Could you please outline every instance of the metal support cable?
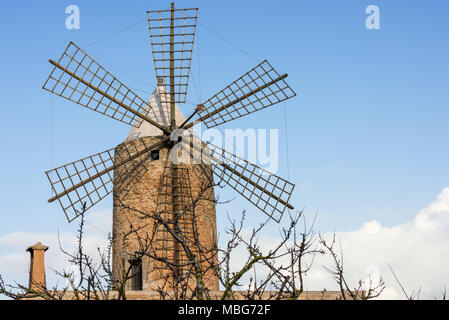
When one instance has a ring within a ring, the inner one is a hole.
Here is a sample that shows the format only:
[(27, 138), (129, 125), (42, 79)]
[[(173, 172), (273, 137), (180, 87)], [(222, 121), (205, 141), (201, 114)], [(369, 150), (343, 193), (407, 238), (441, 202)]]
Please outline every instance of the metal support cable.
[(137, 25), (147, 20), (146, 18), (138, 21), (121, 29), (116, 31), (101, 38), (88, 44), (89, 45), (84, 46), (84, 48), (87, 48), (99, 43), (111, 37), (128, 30)]
[[(284, 110), (284, 123), (285, 139), (286, 149), (287, 175), (287, 179), (290, 180), (290, 171), (289, 156), (289, 152), (288, 137), (287, 118), (286, 103), (285, 100), (283, 104)], [(290, 215), (290, 210), (288, 207), (287, 209)]]
[(256, 57), (240, 47), (236, 44), (227, 39), (226, 38), (210, 28), (199, 22), (198, 21), (198, 25), (201, 26), (219, 38), (230, 45), (243, 53), (253, 59), (260, 63), (262, 60)]
[(287, 176), (290, 181), (290, 174), (289, 155), (289, 149), (288, 140), (287, 115), (286, 107), (286, 103), (285, 100), (283, 105), (284, 107), (284, 124), (285, 138), (286, 150), (287, 168)]
[(201, 69), (200, 58), (199, 35), (199, 27), (197, 31), (197, 37), (196, 35), (197, 41), (196, 40), (197, 46), (197, 51), (198, 69), (198, 82), (199, 96), (199, 103), (203, 102), (202, 101), (201, 86)]
[[(55, 96), (51, 95), (50, 114), (50, 167), (53, 168), (54, 160), (54, 97)], [(52, 196), (54, 195), (54, 191), (52, 187), (50, 185), (51, 190), (50, 195)]]

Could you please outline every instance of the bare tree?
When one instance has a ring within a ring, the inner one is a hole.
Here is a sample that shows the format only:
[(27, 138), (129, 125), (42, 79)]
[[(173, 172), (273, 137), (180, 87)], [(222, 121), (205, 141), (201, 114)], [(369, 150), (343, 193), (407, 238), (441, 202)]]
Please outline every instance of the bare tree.
[(105, 300), (111, 298), (111, 294), (114, 282), (110, 266), (112, 237), (108, 234), (108, 246), (103, 250), (97, 247), (98, 257), (95, 259), (86, 253), (83, 242), (85, 221), (84, 217), (85, 205), (83, 205), (80, 222), (77, 232), (77, 245), (75, 251), (71, 252), (63, 248), (58, 233), (58, 240), (61, 252), (67, 257), (69, 264), (73, 267), (71, 271), (62, 270), (64, 271), (53, 270), (58, 277), (66, 282), (66, 285), (61, 287), (58, 283), (49, 290), (44, 283), (33, 283), (33, 286), (26, 286), (22, 284), (9, 285), (5, 283), (0, 275), (0, 293), (12, 299), (29, 299), (38, 298), (48, 300), (92, 300), (90, 299)]
[[(129, 232), (123, 237), (123, 244), (124, 256), (130, 257), (134, 255), (149, 257), (153, 261), (161, 263), (168, 272), (161, 274), (161, 280), (157, 287), (153, 288), (159, 295), (161, 299), (209, 299), (213, 298), (228, 299), (240, 298), (253, 299), (298, 299), (304, 291), (304, 274), (309, 271), (313, 263), (313, 257), (317, 254), (324, 254), (323, 250), (318, 249), (315, 243), (316, 237), (313, 229), (315, 218), (309, 227), (302, 211), (289, 216), (287, 226), (280, 229), (280, 241), (267, 251), (259, 246), (259, 238), (271, 220), (267, 220), (252, 230), (250, 235), (244, 234), (242, 230), (246, 216), (244, 211), (238, 221), (229, 219), (230, 227), (225, 231), (228, 238), (223, 248), (219, 248), (216, 242), (210, 247), (205, 247), (199, 239), (198, 228), (196, 224), (197, 218), (195, 210), (200, 201), (211, 201), (216, 205), (223, 203), (217, 198), (211, 199), (204, 195), (214, 187), (222, 187), (221, 180), (215, 183), (212, 179), (201, 179), (203, 183), (200, 190), (191, 203), (178, 215), (170, 219), (156, 210), (149, 212), (128, 205), (118, 197), (114, 199), (116, 205), (138, 216), (140, 226), (142, 221), (146, 221), (143, 226), (153, 224), (164, 229), (171, 236), (186, 258), (182, 263), (178, 260), (168, 259), (158, 253), (154, 231), (150, 235), (140, 231), (141, 227), (135, 226), (129, 219)], [(179, 218), (189, 211), (193, 212), (192, 223), (193, 236), (188, 237), (180, 224)], [(224, 290), (213, 297), (205, 279), (210, 274), (216, 276)], [(235, 252), (239, 246), (244, 248), (247, 255), (244, 264), (237, 270), (231, 268), (232, 260), (242, 258)], [(127, 237), (137, 238), (138, 250), (127, 251)], [(266, 275), (257, 280), (257, 269), (268, 271)], [(249, 277), (247, 290), (242, 290), (244, 280)], [(299, 231), (299, 221), (303, 221), (303, 230)], [(123, 277), (121, 284), (125, 283), (127, 277)]]
[[(335, 231), (330, 241), (314, 231), (315, 216), (309, 225), (303, 211), (289, 214), (284, 226), (279, 229), (281, 239), (268, 247), (260, 244), (264, 231), (272, 221), (268, 220), (249, 230), (245, 225), (246, 215), (244, 211), (238, 220), (233, 220), (228, 215), (229, 227), (225, 229), (226, 238), (221, 247), (216, 242), (210, 247), (205, 247), (199, 237), (196, 216), (192, 216), (194, 235), (186, 236), (178, 218), (169, 219), (157, 210), (146, 212), (126, 205), (117, 198), (118, 204), (138, 215), (145, 223), (135, 226), (129, 220), (129, 231), (123, 235), (122, 246), (124, 252), (120, 277), (115, 277), (112, 271), (111, 261), (113, 237), (108, 234), (108, 246), (104, 249), (97, 248), (98, 256), (94, 258), (87, 254), (83, 242), (85, 221), (82, 213), (77, 233), (77, 245), (73, 252), (63, 248), (60, 242), (60, 249), (74, 268), (70, 271), (55, 271), (56, 275), (67, 283), (61, 287), (56, 285), (50, 289), (42, 286), (32, 290), (22, 284), (6, 285), (0, 275), (0, 293), (14, 299), (36, 298), (53, 300), (66, 299), (88, 300), (93, 299), (127, 299), (127, 283), (135, 277), (131, 264), (124, 262), (147, 258), (162, 265), (164, 270), (156, 287), (152, 288), (158, 295), (160, 299), (247, 299), (251, 300), (264, 299), (299, 299), (304, 294), (305, 276), (310, 270), (317, 255), (327, 255), (331, 258), (332, 267), (324, 267), (331, 275), (338, 285), (341, 299), (371, 299), (379, 296), (385, 288), (384, 280), (375, 281), (369, 276), (367, 280), (359, 280), (355, 285), (351, 285), (346, 278), (343, 260), (342, 244), (337, 241)], [(151, 224), (164, 228), (178, 245), (179, 249), (186, 258), (182, 262), (162, 256), (156, 249), (154, 233), (140, 232)], [(193, 212), (199, 201), (205, 199), (204, 194), (210, 189), (221, 185), (213, 182), (205, 183), (190, 205)], [(216, 276), (222, 289), (217, 291), (210, 288), (206, 278), (211, 275)], [(128, 242), (131, 236), (137, 239), (138, 246), (137, 250), (128, 250)], [(419, 299), (419, 293), (407, 294), (404, 288), (400, 285), (407, 299)], [(207, 200), (218, 204), (223, 203), (216, 198)], [(396, 275), (390, 266), (396, 280), (400, 283)], [(327, 295), (325, 289), (321, 295)], [(443, 300), (447, 296), (443, 291)]]
[[(394, 271), (390, 264), (388, 264), (388, 266), (396, 281), (407, 300), (419, 300), (421, 291), (422, 288), (420, 286), (419, 289), (415, 292), (416, 291), (412, 291), (409, 295), (405, 289), (401, 282), (400, 282), (398, 277)], [(445, 290), (443, 293), (443, 301), (445, 298)]]
[(350, 286), (345, 276), (344, 268), (343, 251), (341, 241), (339, 243), (339, 247), (340, 253), (337, 253), (336, 242), (337, 241), (335, 232), (334, 231), (331, 241), (326, 240), (320, 233), (319, 238), (319, 242), (323, 247), (327, 254), (329, 254), (333, 263), (333, 267), (324, 267), (332, 276), (337, 283), (341, 294), (341, 299), (345, 300), (350, 299), (360, 299), (364, 300), (376, 298), (382, 293), (385, 288), (384, 280), (381, 278), (376, 282), (371, 279), (371, 275), (368, 276), (368, 280), (358, 279), (356, 286)]
[(71, 252), (63, 248), (58, 233), (58, 241), (60, 249), (64, 255), (68, 258), (68, 262), (75, 267), (72, 271), (62, 271), (54, 270), (55, 273), (66, 280), (73, 296), (73, 299), (80, 300), (106, 300), (110, 298), (114, 280), (113, 280), (110, 266), (112, 237), (108, 233), (108, 246), (103, 250), (97, 247), (98, 256), (97, 261), (85, 252), (83, 243), (85, 220), (84, 216), (85, 208), (83, 204), (83, 209), (77, 233), (77, 246), (75, 251)]
[[(234, 299), (236, 288), (242, 287), (239, 282), (252, 268), (254, 274), (250, 277), (246, 292), (241, 293), (243, 297), (250, 300), (261, 299), (298, 299), (304, 291), (304, 274), (309, 271), (312, 265), (314, 255), (324, 253), (314, 246), (315, 238), (313, 231), (313, 223), (308, 229), (305, 223), (303, 232), (297, 232), (298, 223), (301, 218), (305, 221), (304, 212), (298, 212), (293, 215), (289, 215), (288, 225), (280, 230), (281, 241), (267, 250), (262, 249), (258, 242), (258, 238), (270, 220), (266, 221), (252, 230), (249, 236), (242, 234), (245, 217), (244, 213), (239, 222), (229, 220), (231, 226), (227, 231), (229, 239), (225, 248), (220, 250), (222, 257), (220, 261), (220, 281), (224, 289), (221, 299)], [(230, 269), (232, 254), (239, 245), (244, 245), (247, 256), (243, 266), (236, 272)], [(257, 280), (257, 268), (267, 270), (266, 275)], [(307, 255), (311, 257), (310, 261), (306, 262)]]

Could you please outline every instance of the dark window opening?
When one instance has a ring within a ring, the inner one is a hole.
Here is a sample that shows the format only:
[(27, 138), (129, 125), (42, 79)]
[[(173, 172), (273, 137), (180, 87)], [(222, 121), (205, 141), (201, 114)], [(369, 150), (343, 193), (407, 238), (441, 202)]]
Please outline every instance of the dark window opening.
[(131, 267), (131, 290), (142, 290), (142, 260), (140, 259), (135, 259), (137, 260), (132, 260), (130, 261)]
[(159, 160), (159, 150), (152, 150), (151, 152), (151, 156), (152, 160)]

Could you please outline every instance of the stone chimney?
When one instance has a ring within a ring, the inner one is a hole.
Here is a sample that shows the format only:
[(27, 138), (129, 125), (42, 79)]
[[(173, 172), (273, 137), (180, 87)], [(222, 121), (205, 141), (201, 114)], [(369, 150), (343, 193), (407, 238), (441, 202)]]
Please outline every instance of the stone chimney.
[(30, 252), (31, 257), (30, 258), (30, 262), (29, 285), (29, 290), (40, 291), (46, 287), (45, 268), (45, 264), (44, 259), (45, 251), (50, 247), (44, 246), (41, 242), (37, 242), (35, 245), (28, 247), (26, 251)]

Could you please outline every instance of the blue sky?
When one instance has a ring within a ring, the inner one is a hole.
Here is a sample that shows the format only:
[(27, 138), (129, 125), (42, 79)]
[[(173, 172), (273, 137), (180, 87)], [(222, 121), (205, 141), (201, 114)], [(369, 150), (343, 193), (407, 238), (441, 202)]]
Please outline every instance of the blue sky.
[[(284, 105), (280, 104), (226, 125), (221, 128), (279, 128), (281, 176), (288, 177), (296, 186), (292, 203), (312, 214), (318, 211), (317, 230), (350, 231), (373, 219), (388, 227), (408, 222), (449, 184), (449, 128), (448, 33), (449, 5), (448, 1), (378, 1), (232, 1), (176, 1), (177, 7), (199, 7), (198, 51), (193, 54), (192, 74), (202, 93), (196, 94), (191, 81), (188, 99), (196, 103), (206, 99), (258, 63), (255, 59), (267, 59), (280, 72), (289, 74), (287, 80), (298, 95), (286, 103), (287, 122), (284, 121)], [(58, 205), (46, 203), (51, 191), (43, 171), (51, 168), (112, 147), (123, 141), (130, 127), (55, 97), (53, 109), (51, 95), (41, 88), (51, 69), (47, 59), (57, 59), (69, 42), (73, 41), (91, 55), (144, 99), (149, 99), (155, 83), (151, 51), (145, 19), (147, 10), (168, 9), (170, 1), (45, 1), (4, 2), (0, 15), (1, 48), (0, 52), (1, 76), (0, 177), (0, 236), (15, 232), (53, 232), (58, 228), (69, 228)], [(67, 30), (65, 8), (71, 4), (79, 5), (81, 13), (81, 30)], [(381, 30), (367, 30), (365, 8), (372, 4), (380, 7)], [(259, 221), (261, 213), (243, 200), (232, 202), (233, 215), (247, 207), (251, 220)], [(224, 209), (218, 209), (219, 230), (224, 221)], [(99, 208), (111, 208), (111, 198), (100, 203)], [(287, 165), (285, 134), (288, 138), (289, 169)], [(109, 35), (136, 23), (133, 27), (105, 39)], [(183, 105), (181, 109), (188, 113), (194, 106)], [(233, 42), (233, 46), (219, 38), (217, 34)], [(223, 195), (234, 198), (233, 190)]]

